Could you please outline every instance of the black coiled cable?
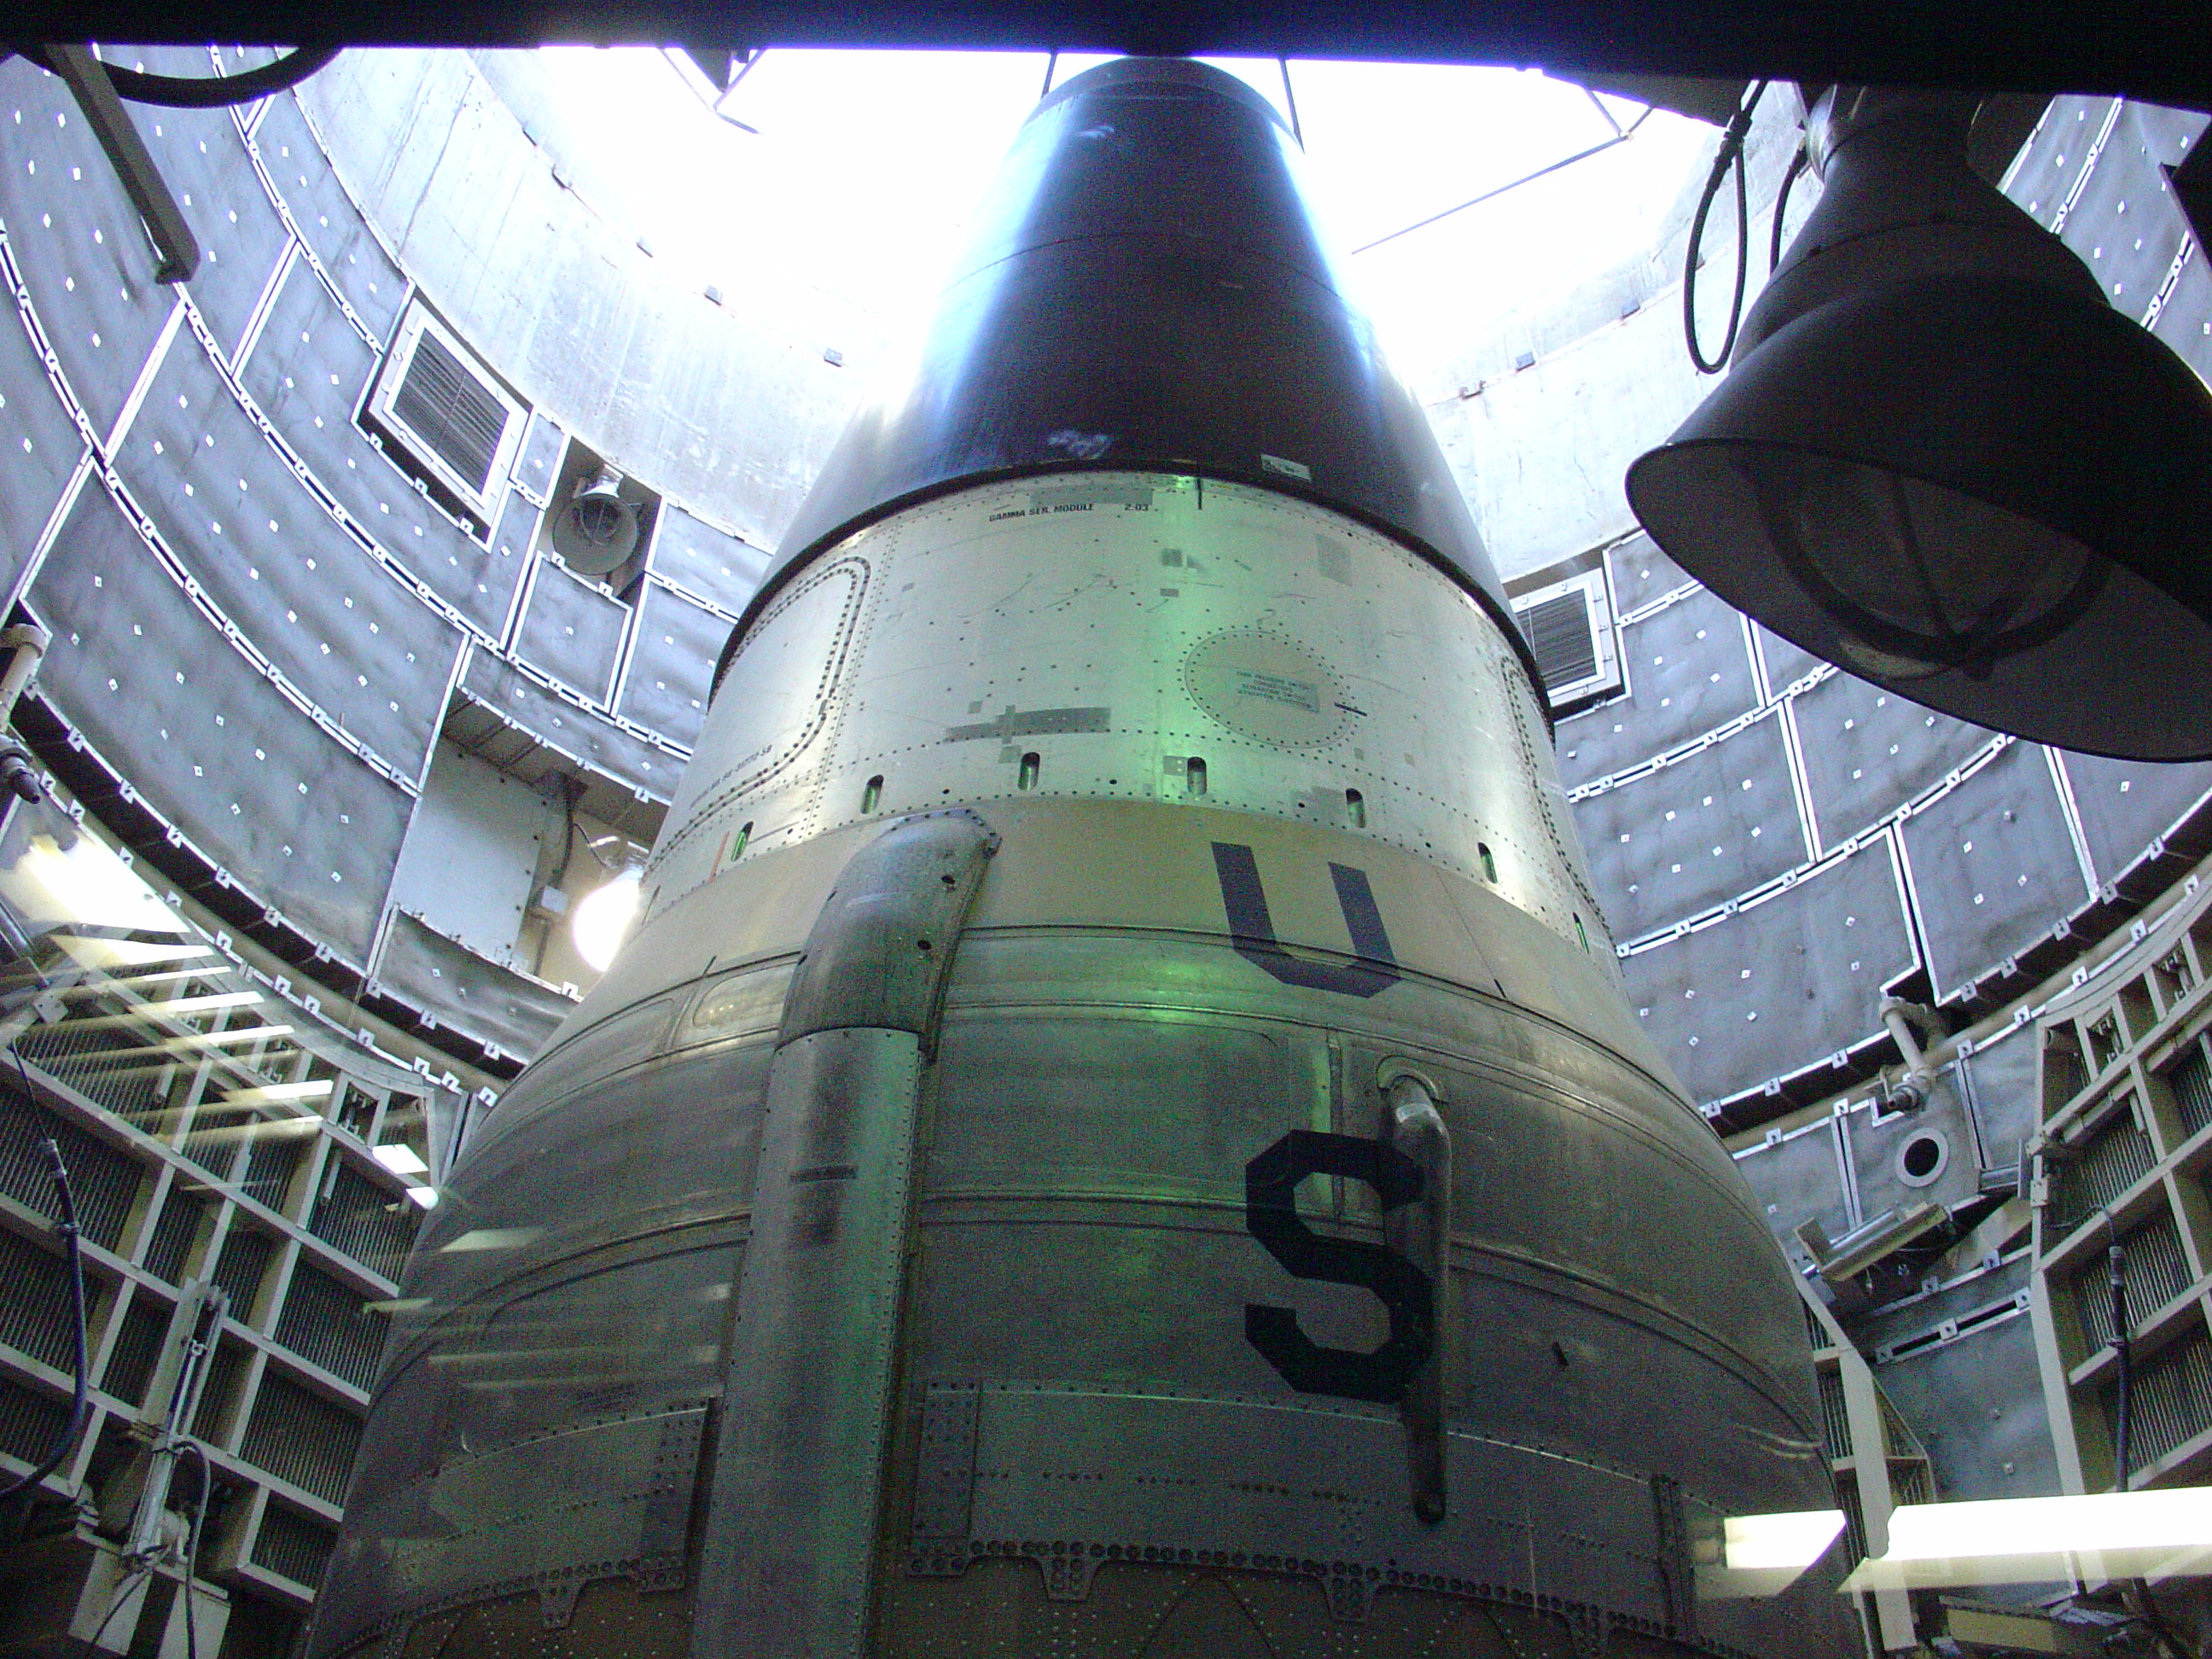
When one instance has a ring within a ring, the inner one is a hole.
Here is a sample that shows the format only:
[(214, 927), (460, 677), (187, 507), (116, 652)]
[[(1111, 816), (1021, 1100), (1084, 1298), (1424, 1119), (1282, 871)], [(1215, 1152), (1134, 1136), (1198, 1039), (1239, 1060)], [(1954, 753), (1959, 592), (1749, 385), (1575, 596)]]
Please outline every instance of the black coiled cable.
[[(1686, 251), (1684, 284), (1684, 328), (1689, 355), (1700, 374), (1720, 374), (1732, 352), (1741, 323), (1748, 270), (1749, 210), (1743, 149), (1755, 110), (1770, 82), (1758, 82), (1727, 124), (1691, 227)], [(1726, 334), (1716, 356), (1707, 360), (1700, 347), (1695, 311), (1696, 277), (1705, 228), (1713, 202), (1733, 171), (1738, 224), (1737, 265)]]

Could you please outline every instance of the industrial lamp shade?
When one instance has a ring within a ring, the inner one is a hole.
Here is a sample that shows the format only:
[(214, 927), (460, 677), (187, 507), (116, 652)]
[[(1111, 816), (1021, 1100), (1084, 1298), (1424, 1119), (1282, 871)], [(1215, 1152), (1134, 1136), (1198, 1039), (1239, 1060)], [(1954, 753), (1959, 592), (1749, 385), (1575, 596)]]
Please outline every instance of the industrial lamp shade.
[[(2035, 250), (1990, 249), (2020, 233), (1994, 214), (1977, 245), (1924, 220), (1906, 226), (1922, 268), (1882, 281), (1880, 259), (1834, 260), (1798, 287), (1809, 305), (1763, 304), (1729, 378), (1668, 441), (1631, 467), (1626, 489), (1637, 515), (1662, 550), (1723, 598), (1803, 649), (1924, 705), (1966, 720), (2067, 749), (2171, 762), (2212, 757), (2212, 394), (2178, 356)], [(1854, 179), (1840, 167), (1824, 206), (1887, 223), (1860, 239), (1875, 251), (1904, 219), (1893, 203), (1871, 210), (1848, 198)]]

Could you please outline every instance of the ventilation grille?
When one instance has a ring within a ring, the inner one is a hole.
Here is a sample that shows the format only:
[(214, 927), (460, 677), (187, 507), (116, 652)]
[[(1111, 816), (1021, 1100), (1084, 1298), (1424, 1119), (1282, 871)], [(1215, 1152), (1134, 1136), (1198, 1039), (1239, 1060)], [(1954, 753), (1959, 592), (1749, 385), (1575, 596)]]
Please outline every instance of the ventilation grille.
[(309, 1221), (309, 1230), (317, 1237), (386, 1278), (396, 1280), (415, 1236), (417, 1211), (410, 1202), (371, 1181), (333, 1157), (331, 1175)]
[(2151, 1144), (2136, 1123), (2131, 1108), (2123, 1109), (2091, 1136), (2075, 1161), (2057, 1165), (2054, 1183), (2059, 1227), (2069, 1230), (2111, 1203), (2148, 1172), (2154, 1163)]
[(246, 1142), (246, 1163), (240, 1183), (245, 1192), (272, 1210), (283, 1211), (289, 1185), (301, 1162), (306, 1141), (288, 1128), (256, 1134)]
[(333, 1504), (341, 1503), (361, 1432), (361, 1420), (296, 1384), (274, 1375), (265, 1376), (257, 1395), (252, 1417), (240, 1446), (240, 1455), (266, 1471)]
[(507, 404), (470, 371), (434, 334), (421, 334), (392, 403), (392, 411), (473, 493), (481, 495), (489, 484), (507, 419)]
[(251, 1553), (254, 1564), (311, 1589), (318, 1586), (335, 1542), (334, 1534), (289, 1510), (271, 1503), (265, 1510)]
[[(2130, 1473), (2141, 1472), (2212, 1425), (2212, 1344), (2201, 1329), (2167, 1347), (2142, 1366), (2135, 1380), (2130, 1417)], [(2116, 1428), (2116, 1389), (2104, 1390), (2108, 1431)]]
[(183, 1195), (173, 1186), (158, 1217), (146, 1249), (144, 1265), (149, 1272), (172, 1285), (181, 1285), (188, 1271), (191, 1251), (208, 1212), (206, 1206)]
[(102, 1375), (100, 1386), (106, 1393), (134, 1407), (143, 1407), (145, 1392), (160, 1355), (170, 1322), (171, 1310), (155, 1301), (142, 1287), (127, 1307)]
[[(64, 1260), (9, 1232), (0, 1231), (0, 1284), (7, 1287), (0, 1297), (0, 1340), (57, 1369), (66, 1370), (72, 1364), (73, 1342), (70, 1276)], [(96, 1287), (88, 1283), (88, 1298)]]
[[(2124, 1275), (2130, 1327), (2140, 1323), (2188, 1287), (2191, 1279), (2179, 1235), (2169, 1213), (2161, 1212), (2124, 1237), (2125, 1263)], [(2109, 1344), (2113, 1335), (2108, 1265), (2105, 1253), (2098, 1250), (2075, 1276), (2075, 1294), (2086, 1350), (2093, 1352)]]
[(253, 1319), (258, 1295), (275, 1243), (269, 1237), (254, 1229), (234, 1225), (224, 1238), (211, 1278), (228, 1295), (229, 1316), (241, 1324), (250, 1324)]
[(142, 1170), (137, 1162), (115, 1147), (11, 1090), (0, 1090), (0, 1191), (46, 1216), (55, 1214), (55, 1196), (40, 1141), (55, 1139), (68, 1171), (81, 1224), (87, 1237), (111, 1250), (118, 1247), (137, 1198)]
[(2201, 1040), (2191, 1045), (2186, 1057), (2167, 1074), (2185, 1135), (2193, 1135), (2212, 1122), (2212, 1062), (2209, 1062)]
[(1533, 650), (1547, 692), (1583, 682), (1594, 676), (1597, 666), (1597, 649), (1589, 625), (1588, 607), (1581, 593), (1573, 592), (1530, 606), (1521, 613), (1521, 624)]
[(1821, 1370), (1819, 1379), (1826, 1455), (1832, 1461), (1852, 1455), (1853, 1449), (1844, 1388), (1840, 1376), (1834, 1371)]
[(1610, 607), (1602, 572), (1592, 572), (1539, 590), (1514, 601), (1516, 619), (1534, 655), (1549, 704), (1555, 712), (1588, 703), (1620, 690), (1624, 687), (1613, 634)]
[(368, 1310), (366, 1299), (325, 1273), (301, 1261), (295, 1267), (275, 1334), (276, 1340), (312, 1363), (366, 1390), (374, 1382), (386, 1328), (384, 1320)]
[(424, 310), (417, 308), (404, 322), (364, 416), (385, 436), (388, 452), (438, 489), (458, 495), (471, 513), (491, 518), (527, 414), (458, 338)]

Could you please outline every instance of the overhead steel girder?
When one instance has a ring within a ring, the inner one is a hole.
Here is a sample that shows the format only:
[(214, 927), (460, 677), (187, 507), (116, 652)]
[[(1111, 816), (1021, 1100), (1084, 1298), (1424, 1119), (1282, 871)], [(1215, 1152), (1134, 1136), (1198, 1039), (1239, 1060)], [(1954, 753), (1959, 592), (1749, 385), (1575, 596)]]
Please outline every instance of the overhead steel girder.
[[(330, 0), (314, 9), (315, 38), (358, 46), (526, 46), (553, 40), (672, 42), (708, 47), (987, 47), (1135, 53), (1391, 59), (1536, 65), (1571, 77), (1631, 75), (1970, 86), (1993, 90), (2097, 92), (2196, 107), (2212, 107), (2212, 42), (2187, 0), (2153, 0), (2118, 9), (2092, 0), (1958, 0), (1936, 7), (1900, 7), (1874, 0), (1705, 0), (1693, 6), (1642, 0), (1401, 1), (1383, 7), (1342, 0), (1281, 0), (1263, 8), (1204, 0), (984, 0), (921, 7), (893, 0)], [(9, 30), (20, 39), (294, 42), (303, 27), (299, 8), (279, 0), (22, 0)]]

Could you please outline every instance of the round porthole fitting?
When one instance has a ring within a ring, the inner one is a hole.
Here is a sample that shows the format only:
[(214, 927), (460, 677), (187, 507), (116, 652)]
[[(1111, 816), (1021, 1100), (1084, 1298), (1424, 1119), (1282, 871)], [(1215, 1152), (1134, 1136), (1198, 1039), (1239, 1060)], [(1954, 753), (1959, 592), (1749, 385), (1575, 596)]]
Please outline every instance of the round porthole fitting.
[(1933, 1184), (1947, 1170), (1951, 1152), (1947, 1137), (1940, 1130), (1924, 1129), (1914, 1133), (1897, 1152), (1893, 1165), (1898, 1176), (1907, 1187), (1924, 1188)]

